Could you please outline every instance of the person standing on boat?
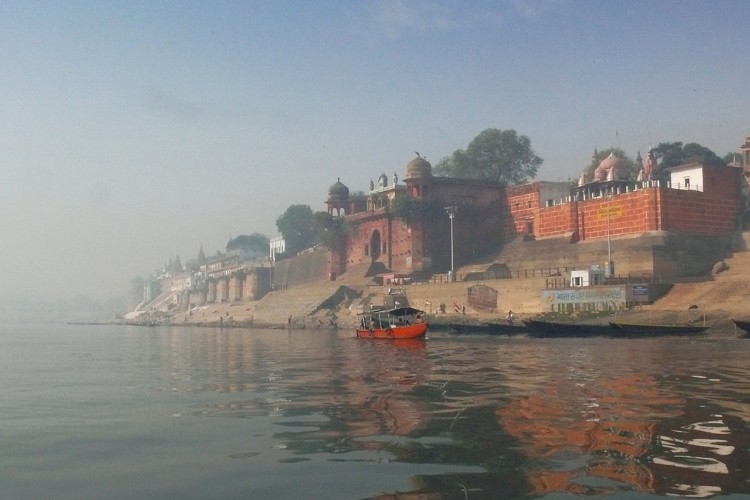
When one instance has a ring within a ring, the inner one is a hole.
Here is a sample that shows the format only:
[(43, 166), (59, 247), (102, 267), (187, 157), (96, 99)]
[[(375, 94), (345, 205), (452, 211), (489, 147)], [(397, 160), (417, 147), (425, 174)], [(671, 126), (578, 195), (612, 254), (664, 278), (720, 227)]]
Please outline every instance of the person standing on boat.
[(515, 316), (512, 310), (509, 310), (508, 313), (505, 318), (508, 323), (511, 324), (514, 322), (515, 318)]

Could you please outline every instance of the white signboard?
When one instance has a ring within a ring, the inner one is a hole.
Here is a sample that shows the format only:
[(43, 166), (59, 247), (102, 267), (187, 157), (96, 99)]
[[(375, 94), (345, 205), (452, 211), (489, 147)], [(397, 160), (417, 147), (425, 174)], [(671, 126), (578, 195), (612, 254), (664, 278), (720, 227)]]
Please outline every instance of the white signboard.
[(547, 305), (565, 304), (614, 302), (618, 304), (626, 302), (626, 292), (624, 288), (614, 287), (608, 287), (604, 288), (599, 288), (548, 290), (543, 291), (541, 296), (542, 304)]

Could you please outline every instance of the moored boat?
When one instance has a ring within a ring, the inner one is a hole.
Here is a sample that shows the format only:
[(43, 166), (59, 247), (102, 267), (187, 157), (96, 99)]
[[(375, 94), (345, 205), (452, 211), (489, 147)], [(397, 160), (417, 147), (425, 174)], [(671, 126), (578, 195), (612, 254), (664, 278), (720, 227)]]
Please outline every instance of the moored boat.
[(464, 334), (482, 334), (489, 333), (489, 328), (488, 324), (484, 323), (449, 323), (448, 326), (450, 329), (451, 333)]
[(488, 322), (487, 325), (489, 329), (489, 333), (495, 335), (518, 335), (527, 333), (529, 330), (526, 324), (522, 322), (515, 323), (501, 322)]
[(521, 323), (493, 322), (487, 322), (485, 323), (450, 323), (449, 326), (451, 333), (462, 334), (477, 334), (500, 335), (514, 335), (526, 333), (529, 329), (525, 324)]
[(528, 327), (529, 335), (533, 337), (584, 337), (607, 336), (612, 334), (612, 329), (607, 325), (556, 322), (537, 320), (523, 320), (524, 324)]
[(359, 314), (359, 325), (356, 331), (357, 338), (388, 339), (413, 339), (425, 337), (428, 325), (424, 319), (424, 312), (410, 307), (400, 307), (398, 308), (374, 310)]
[(736, 326), (742, 330), (743, 330), (744, 334), (746, 335), (750, 335), (750, 321), (741, 320), (737, 320), (733, 318), (732, 320)]
[(609, 324), (614, 330), (616, 336), (627, 336), (631, 337), (635, 336), (644, 337), (666, 336), (695, 335), (703, 333), (709, 328), (707, 326), (687, 325), (659, 325), (637, 324), (628, 324), (624, 323), (610, 322)]

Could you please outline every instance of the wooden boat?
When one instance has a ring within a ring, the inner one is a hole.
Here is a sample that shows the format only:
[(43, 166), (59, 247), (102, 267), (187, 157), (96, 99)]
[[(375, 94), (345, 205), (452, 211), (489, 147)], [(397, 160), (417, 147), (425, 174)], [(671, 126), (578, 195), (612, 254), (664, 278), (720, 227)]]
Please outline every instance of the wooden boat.
[(388, 339), (410, 339), (421, 338), (425, 336), (428, 326), (424, 319), (424, 312), (410, 307), (397, 307), (399, 308), (374, 310), (359, 314), (359, 325), (356, 331), (357, 338)]
[(609, 325), (615, 330), (615, 336), (626, 336), (631, 337), (635, 336), (642, 337), (668, 336), (693, 335), (704, 333), (708, 328), (707, 326), (679, 325), (659, 325), (637, 324), (628, 324), (624, 323), (610, 322)]
[(484, 323), (451, 323), (448, 325), (452, 333), (461, 334), (477, 334), (500, 335), (516, 335), (528, 332), (528, 328), (525, 324), (521, 323), (493, 322), (486, 322)]
[(490, 333), (489, 325), (486, 323), (448, 323), (451, 333), (464, 334), (485, 334)]
[(750, 321), (748, 321), (732, 319), (735, 325), (743, 331), (745, 335), (750, 335)]
[(488, 322), (487, 324), (490, 334), (499, 335), (515, 335), (524, 334), (529, 331), (527, 325), (522, 322), (514, 323), (509, 323), (506, 321), (501, 321), (499, 322)]
[(523, 322), (528, 328), (528, 334), (533, 337), (585, 337), (610, 336), (613, 332), (609, 325), (601, 325), (574, 323), (555, 322), (538, 320), (523, 320)]

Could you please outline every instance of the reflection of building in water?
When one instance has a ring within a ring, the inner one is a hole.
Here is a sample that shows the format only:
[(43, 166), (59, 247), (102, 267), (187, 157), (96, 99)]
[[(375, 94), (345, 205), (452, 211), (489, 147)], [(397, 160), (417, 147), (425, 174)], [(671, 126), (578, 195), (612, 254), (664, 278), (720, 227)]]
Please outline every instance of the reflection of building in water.
[[(564, 492), (576, 494), (604, 493), (576, 481), (586, 475), (630, 484), (638, 491), (685, 496), (701, 496), (723, 492), (748, 491), (746, 468), (737, 464), (748, 460), (748, 430), (739, 418), (710, 414), (703, 405), (703, 413), (692, 411), (685, 412), (685, 401), (665, 394), (651, 377), (632, 375), (615, 379), (597, 381), (594, 390), (588, 389), (585, 384), (556, 387), (543, 394), (513, 401), (509, 406), (497, 411), (500, 422), (507, 432), (519, 440), (527, 457), (539, 461), (540, 466), (527, 478), (535, 493)], [(727, 418), (734, 418), (736, 424), (729, 428)]]
[[(343, 426), (340, 437), (366, 437), (384, 435), (406, 436), (425, 425), (428, 414), (422, 405), (409, 395), (424, 377), (427, 370), (425, 363), (425, 344), (423, 340), (413, 341), (408, 340), (384, 343), (373, 342), (357, 352), (363, 356), (349, 358), (338, 368), (342, 372), (330, 374), (331, 384), (340, 385), (328, 395), (332, 400), (329, 405), (343, 418), (336, 423)], [(330, 433), (331, 429), (324, 431)]]
[(750, 433), (744, 421), (739, 417), (718, 413), (721, 409), (701, 402), (690, 401), (683, 416), (658, 423), (655, 427), (655, 439), (648, 458), (655, 477), (654, 490), (660, 493), (684, 497), (705, 497), (722, 494), (743, 492), (750, 493), (748, 464), (750, 443)]
[[(213, 378), (234, 379), (233, 383), (216, 384), (211, 390), (227, 393), (262, 393), (268, 393), (270, 397), (235, 401), (200, 410), (201, 415), (228, 414), (239, 417), (261, 415), (287, 417), (299, 409), (325, 416), (329, 421), (307, 432), (278, 433), (275, 437), (283, 441), (285, 448), (299, 452), (311, 442), (323, 442), (332, 449), (345, 440), (350, 449), (384, 449), (389, 445), (386, 441), (355, 439), (386, 435), (405, 436), (413, 433), (429, 422), (430, 416), (421, 402), (409, 395), (429, 371), (425, 356), (425, 341), (394, 341), (365, 343), (352, 357), (337, 357), (337, 350), (330, 348), (330, 361), (320, 364), (311, 359), (309, 367), (299, 360), (293, 373), (286, 371), (283, 364), (275, 359), (279, 350), (287, 351), (289, 342), (302, 342), (305, 335), (300, 333), (293, 341), (286, 335), (257, 336), (234, 331), (230, 336), (224, 331), (202, 331), (188, 337), (178, 330), (168, 337), (170, 348), (169, 366), (176, 379), (169, 382), (180, 390), (191, 390), (183, 375), (192, 366), (199, 366)], [(342, 342), (333, 335), (330, 342)], [(254, 376), (242, 377), (243, 372)]]

